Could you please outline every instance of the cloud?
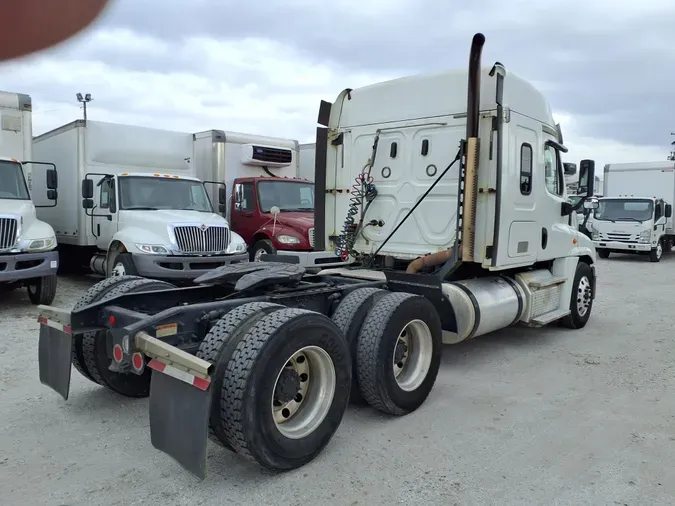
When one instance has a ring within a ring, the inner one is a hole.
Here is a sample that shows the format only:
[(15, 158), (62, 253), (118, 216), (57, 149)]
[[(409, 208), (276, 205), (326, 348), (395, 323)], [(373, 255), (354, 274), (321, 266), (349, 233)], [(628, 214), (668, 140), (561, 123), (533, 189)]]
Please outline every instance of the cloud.
[(675, 14), (675, 3), (653, 0), (619, 3), (604, 0), (555, 2), (551, 0), (481, 0), (463, 6), (434, 0), (347, 0), (328, 6), (315, 0), (266, 0), (263, 4), (228, 0), (117, 0), (93, 29), (54, 50), (0, 66), (4, 88), (33, 95), (35, 133), (43, 132), (81, 116), (74, 93), (91, 93), (95, 99), (88, 107), (89, 118), (186, 131), (216, 128), (293, 138), (311, 143), (320, 99), (333, 100), (341, 90), (415, 73), (465, 66), (470, 38), (475, 31), (482, 31), (488, 36), (483, 59), (488, 64), (498, 60), (542, 89), (562, 122), (570, 161), (593, 157), (601, 167), (604, 163), (665, 158), (673, 123), (668, 106), (675, 100), (675, 52), (675, 33), (669, 25)]

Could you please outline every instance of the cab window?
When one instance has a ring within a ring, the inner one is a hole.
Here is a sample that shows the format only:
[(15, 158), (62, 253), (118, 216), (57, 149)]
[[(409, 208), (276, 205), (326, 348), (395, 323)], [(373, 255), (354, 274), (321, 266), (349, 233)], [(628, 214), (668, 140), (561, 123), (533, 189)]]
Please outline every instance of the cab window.
[(544, 151), (545, 181), (547, 190), (552, 194), (558, 196), (562, 196), (563, 192), (563, 186), (560, 174), (557, 151), (553, 147), (546, 145)]

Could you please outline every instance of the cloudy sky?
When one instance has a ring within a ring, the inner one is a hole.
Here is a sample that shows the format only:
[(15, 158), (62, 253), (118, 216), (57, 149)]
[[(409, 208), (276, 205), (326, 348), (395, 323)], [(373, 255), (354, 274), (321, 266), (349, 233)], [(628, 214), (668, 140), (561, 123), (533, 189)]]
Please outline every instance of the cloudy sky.
[(48, 52), (0, 65), (1, 88), (31, 94), (34, 106), (34, 134), (38, 134), (82, 116), (74, 94), (91, 93), (94, 98), (88, 109), (89, 118), (186, 131), (222, 129), (293, 138), (312, 143), (319, 100), (333, 100), (342, 89), (416, 73), (466, 66), (470, 37), (478, 30), (486, 34), (484, 64), (500, 61), (510, 70), (534, 82), (548, 96), (569, 147), (568, 162), (593, 157), (600, 166), (608, 162), (662, 160), (667, 156), (675, 125), (672, 109), (675, 104), (675, 2), (664, 0), (616, 1), (602, 0), (476, 0), (469, 6), (438, 0), (344, 0), (327, 4), (318, 0), (111, 0), (112, 5), (93, 27), (76, 38)]

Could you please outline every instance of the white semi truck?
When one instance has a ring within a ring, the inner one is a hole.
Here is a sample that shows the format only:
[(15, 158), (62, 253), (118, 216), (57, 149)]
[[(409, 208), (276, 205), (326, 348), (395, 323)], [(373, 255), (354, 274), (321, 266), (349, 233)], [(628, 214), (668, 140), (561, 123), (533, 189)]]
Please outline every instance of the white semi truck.
[[(57, 201), (57, 191), (58, 181), (55, 167), (47, 163), (46, 177), (43, 185), (45, 191), (32, 189), (33, 171), (32, 140), (32, 98), (27, 94), (0, 91), (0, 292), (23, 286), (27, 287), (29, 298), (33, 304), (51, 304), (56, 294), (59, 256), (56, 250), (57, 244), (54, 231), (49, 224), (37, 218), (35, 200)], [(41, 205), (52, 209), (54, 203), (46, 203)], [(45, 164), (37, 164), (40, 169)]]
[[(307, 464), (323, 450), (335, 434), (350, 399), (393, 416), (408, 415), (423, 404), (433, 388), (441, 364), (442, 342), (453, 343), (519, 324), (536, 327), (555, 323), (581, 330), (589, 321), (596, 289), (596, 256), (592, 241), (568, 223), (576, 208), (567, 201), (561, 153), (567, 152), (545, 97), (529, 83), (498, 64), (481, 69), (482, 34), (474, 35), (468, 69), (409, 77), (343, 91), (332, 104), (322, 101), (318, 119), (315, 174), (316, 195), (315, 248), (329, 256), (353, 258), (355, 264), (311, 274), (287, 255), (269, 256), (274, 260), (222, 267), (194, 280), (199, 285), (188, 290), (137, 278), (106, 280), (88, 290), (75, 310), (41, 307), (40, 380), (67, 399), (70, 389), (71, 358), (90, 379), (125, 396), (149, 396), (151, 444), (170, 455), (199, 477), (205, 477), (208, 435), (224, 447), (273, 471), (290, 470)], [(582, 184), (592, 196), (594, 163), (583, 159), (579, 171)]]
[[(246, 247), (241, 237), (229, 230), (227, 220), (215, 212), (205, 184), (197, 178), (191, 160), (193, 152), (192, 134), (105, 122), (77, 120), (34, 138), (35, 159), (56, 163), (60, 170), (62, 192), (56, 207), (41, 212), (39, 216), (55, 229), (62, 256), (77, 268), (88, 263), (92, 271), (109, 277), (128, 274), (160, 279), (190, 280), (220, 265), (248, 261)], [(225, 191), (216, 192), (224, 203)]]
[(657, 161), (649, 162), (608, 164), (604, 168), (604, 184), (603, 197), (599, 199), (599, 207), (593, 211), (589, 224), (592, 239), (600, 258), (608, 258), (611, 253), (620, 253), (641, 254), (649, 257), (650, 262), (659, 262), (664, 251), (670, 251), (675, 243), (675, 234), (671, 208), (675, 202), (675, 161)]

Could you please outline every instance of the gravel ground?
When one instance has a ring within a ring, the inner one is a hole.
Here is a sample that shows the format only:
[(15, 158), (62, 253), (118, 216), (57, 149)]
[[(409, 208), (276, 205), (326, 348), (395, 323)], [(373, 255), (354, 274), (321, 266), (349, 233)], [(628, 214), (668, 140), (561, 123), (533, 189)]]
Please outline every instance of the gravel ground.
[[(75, 370), (68, 403), (38, 381), (36, 313), (21, 290), (0, 300), (0, 320), (6, 330), (0, 343), (0, 503), (11, 505), (103, 505), (160, 504), (173, 505), (418, 504), (521, 504), (675, 505), (675, 403), (668, 393), (675, 386), (673, 329), (675, 316), (670, 310), (675, 274), (675, 252), (656, 265), (632, 256), (599, 261), (599, 293), (591, 320), (583, 331), (513, 328), (445, 349), (442, 371), (428, 401), (418, 411), (406, 417), (391, 420), (368, 409), (350, 408), (334, 440), (314, 462), (297, 471), (274, 476), (209, 442), (209, 477), (200, 483), (167, 456), (152, 448), (149, 438), (147, 400), (132, 401), (114, 395), (84, 379)], [(61, 279), (56, 305), (71, 306), (92, 279)]]

